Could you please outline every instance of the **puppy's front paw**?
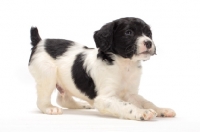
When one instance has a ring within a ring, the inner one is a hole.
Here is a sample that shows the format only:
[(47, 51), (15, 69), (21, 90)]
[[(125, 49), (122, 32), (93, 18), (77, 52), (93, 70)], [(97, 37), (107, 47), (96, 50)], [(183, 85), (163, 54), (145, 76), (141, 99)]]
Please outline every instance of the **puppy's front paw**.
[(156, 116), (161, 117), (175, 117), (176, 115), (175, 111), (171, 109), (167, 108), (159, 108), (157, 111), (158, 115)]
[(60, 108), (54, 106), (46, 108), (45, 113), (45, 114), (58, 115), (63, 113), (61, 108)]
[(144, 120), (150, 120), (156, 117), (157, 115), (157, 113), (152, 109), (140, 109), (137, 114), (135, 118), (137, 119), (135, 120), (141, 120), (139, 121)]

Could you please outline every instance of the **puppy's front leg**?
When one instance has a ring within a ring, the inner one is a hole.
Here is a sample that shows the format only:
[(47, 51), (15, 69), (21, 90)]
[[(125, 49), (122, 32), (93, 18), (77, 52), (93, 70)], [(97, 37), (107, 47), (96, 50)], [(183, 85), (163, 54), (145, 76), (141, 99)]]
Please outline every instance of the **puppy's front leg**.
[(106, 114), (114, 116), (120, 118), (135, 120), (149, 120), (153, 118), (157, 115), (155, 111), (151, 109), (141, 109), (132, 104), (128, 102), (125, 102), (115, 97), (111, 97), (99, 96), (95, 99), (94, 105), (96, 109), (97, 108), (102, 114)]
[(136, 105), (141, 108), (148, 109), (152, 109), (156, 111), (157, 112), (157, 116), (160, 117), (174, 117), (176, 114), (174, 110), (167, 108), (162, 108), (158, 107), (151, 102), (145, 99), (141, 96), (136, 94), (134, 94), (126, 96), (126, 99), (125, 100)]

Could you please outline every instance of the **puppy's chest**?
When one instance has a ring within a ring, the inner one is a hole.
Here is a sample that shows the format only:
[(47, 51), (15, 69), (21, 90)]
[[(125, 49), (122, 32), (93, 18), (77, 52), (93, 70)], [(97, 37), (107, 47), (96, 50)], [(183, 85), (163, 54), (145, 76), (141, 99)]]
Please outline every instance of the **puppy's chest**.
[(120, 77), (121, 75), (120, 84), (120, 90), (119, 92), (123, 94), (124, 90), (126, 92), (136, 92), (136, 93), (138, 92), (138, 88), (140, 80), (141, 73), (142, 71), (140, 63), (128, 63), (130, 64), (125, 64), (121, 65), (120, 70)]

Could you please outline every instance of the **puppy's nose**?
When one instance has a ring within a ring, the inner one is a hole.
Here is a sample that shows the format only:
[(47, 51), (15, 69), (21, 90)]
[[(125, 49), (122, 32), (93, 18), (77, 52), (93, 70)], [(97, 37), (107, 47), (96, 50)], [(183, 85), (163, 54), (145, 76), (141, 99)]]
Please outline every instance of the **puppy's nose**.
[(152, 47), (152, 42), (148, 40), (149, 41), (144, 41), (144, 44), (148, 50), (149, 49)]

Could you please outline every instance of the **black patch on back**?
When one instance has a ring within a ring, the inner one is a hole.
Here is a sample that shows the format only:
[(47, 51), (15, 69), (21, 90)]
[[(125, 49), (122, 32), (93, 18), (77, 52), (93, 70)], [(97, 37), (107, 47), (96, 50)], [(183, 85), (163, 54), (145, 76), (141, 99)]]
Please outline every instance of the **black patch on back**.
[(99, 50), (98, 55), (97, 53), (97, 58), (102, 59), (100, 60), (104, 61), (109, 65), (113, 65), (113, 61), (114, 61), (112, 58), (112, 54), (106, 53), (103, 52)]
[(69, 47), (74, 45), (74, 42), (72, 41), (61, 39), (46, 39), (45, 44), (45, 49), (49, 55), (55, 59), (60, 56), (67, 51)]
[(97, 95), (97, 94), (95, 90), (95, 85), (93, 80), (86, 72), (86, 70), (83, 66), (84, 60), (84, 55), (85, 54), (81, 53), (77, 55), (73, 65), (72, 68), (72, 77), (77, 88), (83, 93), (91, 99), (94, 99)]

